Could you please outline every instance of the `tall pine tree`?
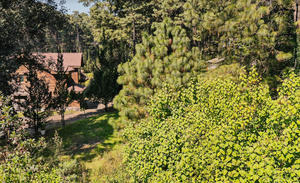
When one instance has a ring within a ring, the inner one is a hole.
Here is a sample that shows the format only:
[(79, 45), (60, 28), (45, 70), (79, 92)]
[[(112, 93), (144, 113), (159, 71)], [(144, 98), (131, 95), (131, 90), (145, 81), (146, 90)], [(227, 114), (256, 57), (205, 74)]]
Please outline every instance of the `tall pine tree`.
[(166, 18), (162, 23), (158, 23), (153, 26), (156, 28), (154, 35), (144, 35), (141, 44), (137, 45), (137, 53), (131, 61), (123, 64), (120, 64), (118, 69), (120, 76), (118, 79), (118, 83), (123, 85), (123, 88), (114, 100), (115, 107), (120, 111), (120, 115), (126, 120), (129, 119), (134, 120), (144, 117), (147, 113), (147, 103), (156, 90), (162, 87), (163, 82), (170, 83), (177, 87), (185, 86), (186, 83), (194, 76), (203, 71), (206, 66), (204, 61), (200, 59), (201, 55), (197, 47), (190, 48), (190, 41), (187, 36), (186, 31), (179, 26), (174, 26), (172, 19)]
[(113, 49), (112, 45), (112, 41), (108, 40), (105, 35), (105, 30), (103, 30), (103, 39), (101, 47), (103, 47), (99, 49), (99, 63), (95, 64), (93, 70), (93, 77), (89, 83), (88, 87), (85, 91), (85, 97), (92, 98), (97, 101), (102, 102), (105, 106), (106, 113), (108, 108), (108, 103), (112, 101), (115, 96), (120, 92), (121, 86), (117, 82), (118, 75), (117, 68), (118, 64), (122, 61), (122, 50), (123, 52), (122, 46), (118, 49)]
[(260, 73), (265, 73), (268, 75), (279, 75), (284, 68), (293, 65), (293, 53), (295, 46), (296, 38), (295, 33), (293, 0), (283, 1), (259, 1), (235, 0), (225, 1), (221, 0), (213, 1), (187, 0), (184, 6), (184, 12), (182, 15), (184, 25), (188, 27), (191, 31), (193, 35), (194, 43), (203, 53), (204, 59), (207, 60), (218, 56), (225, 58), (228, 63), (237, 62), (248, 67), (256, 65)]
[(26, 101), (20, 104), (25, 109), (23, 113), (24, 117), (26, 117), (29, 127), (33, 127), (35, 131), (35, 135), (37, 138), (38, 134), (38, 128), (42, 126), (41, 125), (46, 123), (46, 118), (50, 116), (51, 112), (51, 108), (52, 96), (51, 92), (49, 90), (49, 86), (46, 82), (44, 77), (39, 77), (38, 75), (41, 71), (40, 72), (41, 69), (34, 64), (37, 61), (34, 59), (28, 59), (25, 65), (25, 66), (28, 70), (28, 71), (25, 75), (27, 79), (26, 87), (25, 89), (25, 93), (27, 93), (27, 97)]

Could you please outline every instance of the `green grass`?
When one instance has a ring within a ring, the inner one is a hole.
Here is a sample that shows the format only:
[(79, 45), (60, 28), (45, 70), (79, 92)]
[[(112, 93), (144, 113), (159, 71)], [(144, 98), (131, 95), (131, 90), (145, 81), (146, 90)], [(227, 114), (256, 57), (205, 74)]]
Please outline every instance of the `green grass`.
[(127, 180), (122, 161), (123, 159), (123, 155), (122, 150), (124, 145), (122, 136), (118, 129), (116, 121), (118, 121), (119, 116), (117, 112), (112, 113), (108, 113), (100, 115), (77, 121), (73, 124), (69, 124), (64, 127), (57, 130), (58, 134), (62, 139), (64, 148), (63, 153), (63, 158), (68, 159), (77, 159), (86, 169), (87, 182), (123, 182)]
[(85, 75), (87, 75), (89, 79), (86, 81), (85, 80), (84, 86), (88, 86), (88, 85), (90, 81), (91, 78), (92, 80), (93, 76), (93, 72), (89, 73), (85, 73)]

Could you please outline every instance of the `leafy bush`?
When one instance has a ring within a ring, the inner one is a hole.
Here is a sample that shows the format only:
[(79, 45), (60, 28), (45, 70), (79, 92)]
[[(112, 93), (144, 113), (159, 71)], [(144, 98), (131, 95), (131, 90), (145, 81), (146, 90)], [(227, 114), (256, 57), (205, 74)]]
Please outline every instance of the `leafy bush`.
[(78, 180), (80, 178), (77, 174), (81, 167), (75, 160), (71, 161), (64, 161), (61, 157), (62, 143), (56, 132), (55, 138), (48, 142), (43, 138), (36, 140), (27, 137), (25, 131), (21, 131), (20, 124), (17, 118), (14, 114), (10, 99), (2, 96), (0, 92), (0, 120), (1, 128), (5, 130), (6, 134), (6, 138), (0, 141), (0, 182), (66, 182)]
[(16, 114), (11, 105), (11, 99), (9, 98), (4, 97), (0, 91), (0, 138), (5, 138), (6, 143), (9, 138), (9, 134), (10, 130), (13, 130), (20, 125), (20, 122), (18, 121), (17, 120)]
[(284, 81), (279, 91), (279, 97), (276, 101), (271, 99), (266, 85), (262, 85), (255, 70), (248, 74), (241, 74), (237, 82), (225, 78), (207, 79), (199, 77), (194, 82), (190, 83), (188, 88), (183, 88), (176, 92), (172, 86), (167, 85), (153, 97), (150, 103), (150, 113), (149, 118), (143, 120), (136, 126), (128, 127), (125, 134), (129, 142), (126, 149), (126, 160), (128, 171), (136, 182), (261, 182), (300, 182), (300, 129), (300, 78), (292, 73)]
[(17, 145), (21, 147), (12, 152), (6, 154), (4, 159), (0, 166), (0, 180), (4, 182), (65, 182), (74, 181), (80, 178), (77, 175), (80, 170), (80, 166), (76, 160), (66, 161), (62, 160), (60, 154), (62, 146), (61, 141), (56, 132), (55, 136), (51, 142), (46, 143), (44, 138), (39, 139), (36, 143), (33, 139), (19, 141)]
[(92, 168), (90, 172), (90, 182), (96, 183), (100, 182), (117, 183), (126, 183), (130, 181), (126, 172), (125, 165), (124, 166), (122, 159), (123, 161), (122, 145), (117, 149), (107, 152), (106, 152), (102, 155), (102, 159), (99, 163), (98, 166)]

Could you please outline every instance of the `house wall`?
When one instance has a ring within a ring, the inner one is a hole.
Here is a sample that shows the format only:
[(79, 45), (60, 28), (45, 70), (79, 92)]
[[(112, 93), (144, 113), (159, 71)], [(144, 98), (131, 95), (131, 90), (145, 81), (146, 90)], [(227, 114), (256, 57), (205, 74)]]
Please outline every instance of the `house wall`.
[(38, 75), (38, 77), (44, 77), (46, 82), (47, 84), (48, 82), (49, 87), (49, 91), (53, 92), (55, 89), (56, 81), (55, 77), (51, 74), (47, 72), (43, 71), (42, 73), (41, 71)]
[[(28, 70), (23, 64), (22, 66), (20, 66), (18, 70), (17, 69), (16, 73), (20, 74), (24, 74), (29, 71)], [(26, 80), (25, 79), (25, 81), (26, 81)]]
[[(48, 82), (49, 87), (49, 91), (52, 91), (53, 92), (55, 88), (56, 82), (56, 81), (55, 77), (51, 74), (47, 72), (43, 71), (39, 71), (38, 73), (38, 77), (40, 78), (44, 77), (46, 82), (47, 84)], [(20, 75), (24, 75), (29, 70), (24, 66), (23, 65), (15, 72)], [(24, 85), (28, 85), (29, 83), (28, 84), (27, 79), (25, 75), (25, 81), (20, 84)]]
[[(56, 81), (55, 77), (51, 74), (47, 72), (43, 71), (39, 71), (38, 74), (38, 76), (39, 78), (44, 77), (46, 82), (49, 86), (49, 91), (54, 91), (56, 83)], [(69, 105), (66, 110), (69, 111), (80, 111), (80, 102), (75, 100), (70, 104)], [(23, 65), (15, 72), (20, 75), (25, 75), (26, 72), (28, 72), (28, 69), (24, 66)], [(74, 82), (78, 83), (78, 72), (73, 72), (72, 71), (71, 76), (74, 81)], [(27, 85), (29, 85), (29, 83), (27, 81), (26, 75), (25, 78), (24, 82), (21, 82), (21, 88), (23, 88)], [(18, 106), (15, 107), (18, 108)], [(15, 99), (18, 100), (20, 99)]]
[(74, 82), (78, 84), (79, 82), (78, 73), (77, 68), (75, 72), (74, 70), (71, 74), (71, 76), (74, 81)]
[(70, 103), (66, 109), (66, 111), (80, 111), (80, 102), (76, 100), (75, 100), (71, 103)]

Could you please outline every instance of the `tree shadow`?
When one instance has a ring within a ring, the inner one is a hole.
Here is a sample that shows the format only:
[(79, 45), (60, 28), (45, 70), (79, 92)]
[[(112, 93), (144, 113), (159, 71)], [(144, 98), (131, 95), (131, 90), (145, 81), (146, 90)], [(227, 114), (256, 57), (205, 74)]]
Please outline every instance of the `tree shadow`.
[(102, 156), (103, 152), (110, 151), (117, 144), (123, 143), (117, 132), (110, 123), (118, 118), (120, 116), (115, 112), (113, 113), (107, 113), (96, 116), (91, 117), (74, 122), (76, 123), (68, 124), (64, 128), (59, 128), (57, 131), (59, 135), (62, 139), (64, 147), (63, 153), (73, 158), (90, 162), (97, 156)]
[[(105, 109), (96, 109), (93, 111), (88, 112), (84, 111), (84, 113), (79, 114), (73, 117), (71, 117), (67, 119), (65, 119), (65, 123), (68, 124), (72, 123), (79, 120), (84, 119), (97, 115), (102, 114), (106, 114)], [(54, 128), (61, 127), (62, 124), (60, 119), (58, 120), (54, 120), (51, 122), (51, 126), (49, 130), (52, 132), (54, 130), (50, 129), (54, 127)], [(108, 110), (108, 112), (116, 112), (117, 110), (112, 107), (109, 107)], [(73, 114), (65, 114), (65, 117), (69, 115), (75, 115)]]

